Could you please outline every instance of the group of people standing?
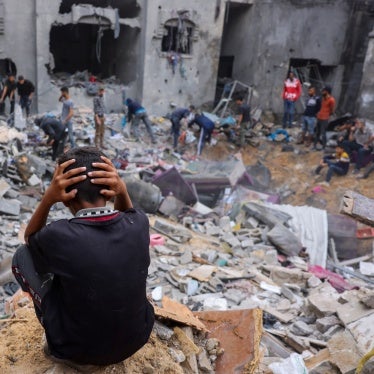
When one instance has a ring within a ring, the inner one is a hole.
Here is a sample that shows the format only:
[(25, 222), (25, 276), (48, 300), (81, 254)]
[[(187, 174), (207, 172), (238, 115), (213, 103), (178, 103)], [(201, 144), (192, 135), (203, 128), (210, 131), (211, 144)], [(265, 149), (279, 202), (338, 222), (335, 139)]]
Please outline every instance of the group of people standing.
[(16, 98), (16, 93), (18, 94), (19, 104), (26, 114), (26, 117), (29, 117), (32, 100), (35, 90), (34, 84), (29, 80), (25, 79), (24, 76), (20, 75), (18, 77), (18, 81), (16, 81), (15, 75), (10, 73), (4, 83), (0, 96), (0, 112), (4, 113), (5, 109), (5, 102), (6, 98), (9, 98), (10, 108), (10, 114), (14, 113)]
[[(318, 142), (322, 145), (322, 149), (325, 149), (327, 140), (326, 135), (327, 127), (330, 117), (335, 113), (336, 103), (335, 99), (332, 95), (332, 88), (329, 86), (325, 86), (322, 90), (322, 97), (317, 96), (315, 86), (310, 86), (308, 90), (308, 96), (305, 103), (305, 109), (303, 115), (302, 130), (301, 137), (299, 144), (305, 143), (308, 146), (314, 144), (313, 149), (317, 149)], [(294, 117), (296, 103), (300, 98), (302, 91), (300, 80), (295, 77), (294, 73), (290, 71), (287, 78), (284, 83), (282, 95), (284, 102), (283, 128), (291, 128)]]
[[(366, 162), (366, 158), (373, 152), (373, 147), (374, 137), (370, 130), (365, 126), (365, 121), (361, 119), (357, 119), (352, 123), (348, 124), (344, 127), (344, 131), (339, 136), (335, 154), (324, 156), (315, 172), (318, 175), (324, 167), (328, 168), (324, 184), (328, 185), (333, 175), (345, 175), (348, 173), (350, 162), (355, 160), (354, 174), (358, 174)], [(336, 102), (332, 94), (332, 88), (326, 85), (322, 90), (322, 97), (317, 96), (315, 87), (310, 86), (308, 90), (308, 96), (305, 102), (305, 109), (303, 115), (301, 136), (297, 144), (313, 145), (314, 150), (325, 150), (327, 141), (326, 133), (330, 117), (334, 114), (336, 106)], [(295, 111), (295, 104), (300, 97), (302, 92), (301, 84), (292, 71), (290, 71), (287, 78), (284, 83), (282, 96), (284, 101), (284, 105), (283, 128), (291, 128)], [(319, 142), (323, 147), (319, 149), (317, 147)]]

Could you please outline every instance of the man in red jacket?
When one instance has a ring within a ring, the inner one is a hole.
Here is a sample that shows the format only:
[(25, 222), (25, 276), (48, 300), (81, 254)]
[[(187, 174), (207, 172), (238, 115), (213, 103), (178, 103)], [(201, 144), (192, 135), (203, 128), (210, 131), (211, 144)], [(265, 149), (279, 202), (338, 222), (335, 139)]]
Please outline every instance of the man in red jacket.
[(291, 70), (288, 74), (288, 78), (284, 82), (282, 97), (284, 101), (283, 129), (287, 127), (287, 121), (288, 123), (288, 128), (292, 127), (293, 118), (295, 111), (295, 102), (300, 98), (301, 94), (301, 84), (299, 80), (295, 78), (294, 74)]

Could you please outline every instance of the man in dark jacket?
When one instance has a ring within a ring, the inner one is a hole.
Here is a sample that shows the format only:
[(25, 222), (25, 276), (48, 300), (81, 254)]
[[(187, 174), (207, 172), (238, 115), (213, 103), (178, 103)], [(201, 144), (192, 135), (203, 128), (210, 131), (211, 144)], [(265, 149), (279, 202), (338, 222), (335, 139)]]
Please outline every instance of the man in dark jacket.
[(14, 114), (15, 102), (15, 92), (17, 87), (17, 83), (15, 82), (15, 78), (14, 74), (9, 74), (7, 80), (5, 81), (4, 88), (2, 91), (1, 97), (0, 99), (0, 103), (3, 103), (7, 97), (9, 97), (10, 105), (10, 114)]
[(188, 127), (191, 127), (194, 123), (198, 125), (200, 129), (200, 134), (197, 147), (197, 155), (201, 155), (202, 150), (206, 141), (210, 142), (211, 138), (211, 135), (215, 126), (214, 122), (204, 115), (205, 114), (196, 113), (194, 116), (193, 120), (192, 120), (188, 123)]
[(306, 99), (305, 108), (303, 119), (302, 130), (301, 138), (298, 144), (303, 144), (305, 141), (307, 146), (310, 146), (313, 140), (314, 133), (317, 120), (317, 114), (320, 110), (321, 106), (321, 101), (320, 97), (316, 96), (315, 92), (315, 88), (311, 86), (308, 91), (308, 98)]
[(64, 149), (65, 143), (67, 136), (67, 128), (55, 117), (51, 117), (46, 115), (40, 118), (35, 118), (35, 124), (41, 128), (48, 137), (46, 144), (49, 146), (52, 146), (52, 160), (55, 161), (58, 156), (62, 154)]
[(181, 121), (182, 119), (186, 119), (189, 115), (189, 114), (195, 110), (195, 108), (192, 104), (188, 109), (186, 108), (178, 108), (172, 112), (171, 117), (172, 128), (171, 130), (173, 137), (173, 146), (175, 152), (177, 149), (179, 136), (180, 136)]
[[(132, 355), (148, 341), (154, 322), (154, 311), (146, 296), (146, 278), (150, 262), (149, 249), (149, 224), (147, 216), (141, 211), (134, 209), (125, 184), (109, 159), (98, 148), (82, 147), (69, 150), (59, 160), (52, 180), (25, 229), (25, 245), (21, 246), (14, 255), (12, 270), (23, 291), (29, 292), (33, 299), (36, 314), (44, 329), (47, 342), (43, 350), (50, 359), (71, 366), (80, 372), (89, 370), (88, 365), (107, 365), (120, 362)], [(61, 201), (75, 217), (69, 219), (63, 219), (46, 224), (51, 206)], [(106, 206), (106, 201), (114, 197), (114, 210)]]
[(29, 117), (31, 104), (33, 95), (35, 90), (35, 88), (32, 82), (26, 79), (21, 75), (18, 78), (17, 89), (20, 100), (19, 102), (22, 109), (23, 111), (25, 108), (26, 116), (27, 117)]
[(156, 140), (153, 133), (152, 127), (152, 123), (149, 119), (145, 108), (135, 101), (129, 98), (125, 102), (128, 108), (128, 119), (129, 123), (132, 119), (132, 123), (131, 127), (134, 135), (137, 141), (141, 140), (140, 139), (139, 128), (139, 124), (141, 119), (145, 125), (148, 132), (151, 138), (152, 143), (155, 144)]

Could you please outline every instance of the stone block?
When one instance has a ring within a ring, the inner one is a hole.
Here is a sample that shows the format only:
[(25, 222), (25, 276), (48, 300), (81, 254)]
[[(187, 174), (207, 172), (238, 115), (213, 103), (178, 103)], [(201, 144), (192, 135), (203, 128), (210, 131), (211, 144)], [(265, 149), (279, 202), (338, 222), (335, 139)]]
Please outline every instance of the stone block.
[(205, 299), (203, 303), (205, 312), (206, 311), (219, 311), (219, 310), (223, 311), (228, 309), (227, 299), (223, 298), (209, 297)]
[(254, 245), (254, 243), (252, 239), (246, 239), (242, 241), (241, 242), (241, 247), (244, 249), (248, 248), (252, 248)]
[(20, 214), (20, 208), (21, 204), (20, 201), (16, 200), (7, 199), (1, 198), (0, 201), (0, 214), (4, 214), (8, 215), (17, 216)]
[(298, 321), (291, 325), (291, 332), (299, 336), (308, 336), (313, 334), (313, 328), (312, 328), (304, 322), (302, 321)]
[(318, 319), (317, 318), (316, 325), (317, 329), (322, 333), (324, 333), (332, 327), (340, 324), (340, 320), (334, 315), (329, 316), (325, 317)]
[(198, 359), (198, 363), (199, 369), (203, 372), (213, 373), (214, 371), (211, 363), (207, 354), (205, 350), (201, 350), (197, 357)]
[(224, 294), (225, 298), (230, 301), (231, 301), (237, 305), (239, 305), (241, 301), (245, 299), (246, 297), (246, 295), (238, 289), (230, 288)]
[(210, 236), (219, 236), (221, 234), (222, 230), (220, 227), (216, 226), (211, 226), (206, 225), (206, 234)]
[(230, 217), (226, 216), (224, 216), (220, 218), (219, 222), (219, 226), (222, 230), (222, 231), (226, 232), (230, 232), (232, 231)]
[(160, 322), (156, 320), (153, 328), (155, 330), (156, 334), (160, 339), (165, 340), (170, 340), (174, 333), (174, 331), (166, 326)]

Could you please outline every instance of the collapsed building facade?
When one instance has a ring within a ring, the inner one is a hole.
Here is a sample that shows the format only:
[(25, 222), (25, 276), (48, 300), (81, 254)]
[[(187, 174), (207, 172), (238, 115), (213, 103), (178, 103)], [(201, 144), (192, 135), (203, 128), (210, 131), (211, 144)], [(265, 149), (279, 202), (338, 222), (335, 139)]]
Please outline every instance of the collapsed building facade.
[(165, 0), (16, 0), (1, 0), (0, 5), (0, 73), (3, 79), (8, 72), (19, 73), (36, 83), (35, 111), (41, 112), (58, 108), (59, 87), (69, 85), (76, 104), (92, 106), (92, 99), (86, 92), (88, 78), (92, 75), (106, 81), (108, 110), (120, 110), (124, 94), (141, 100), (151, 113), (163, 115), (175, 106), (216, 102), (223, 84), (231, 79), (244, 82), (256, 91), (253, 102), (264, 110), (281, 113), (283, 109), (281, 94), (283, 81), (291, 66), (303, 82), (309, 82), (320, 88), (326, 83), (332, 86), (334, 95), (338, 100), (339, 113), (350, 112), (374, 120), (373, 53), (374, 0), (238, 0), (234, 1), (216, 0), (199, 1)]

